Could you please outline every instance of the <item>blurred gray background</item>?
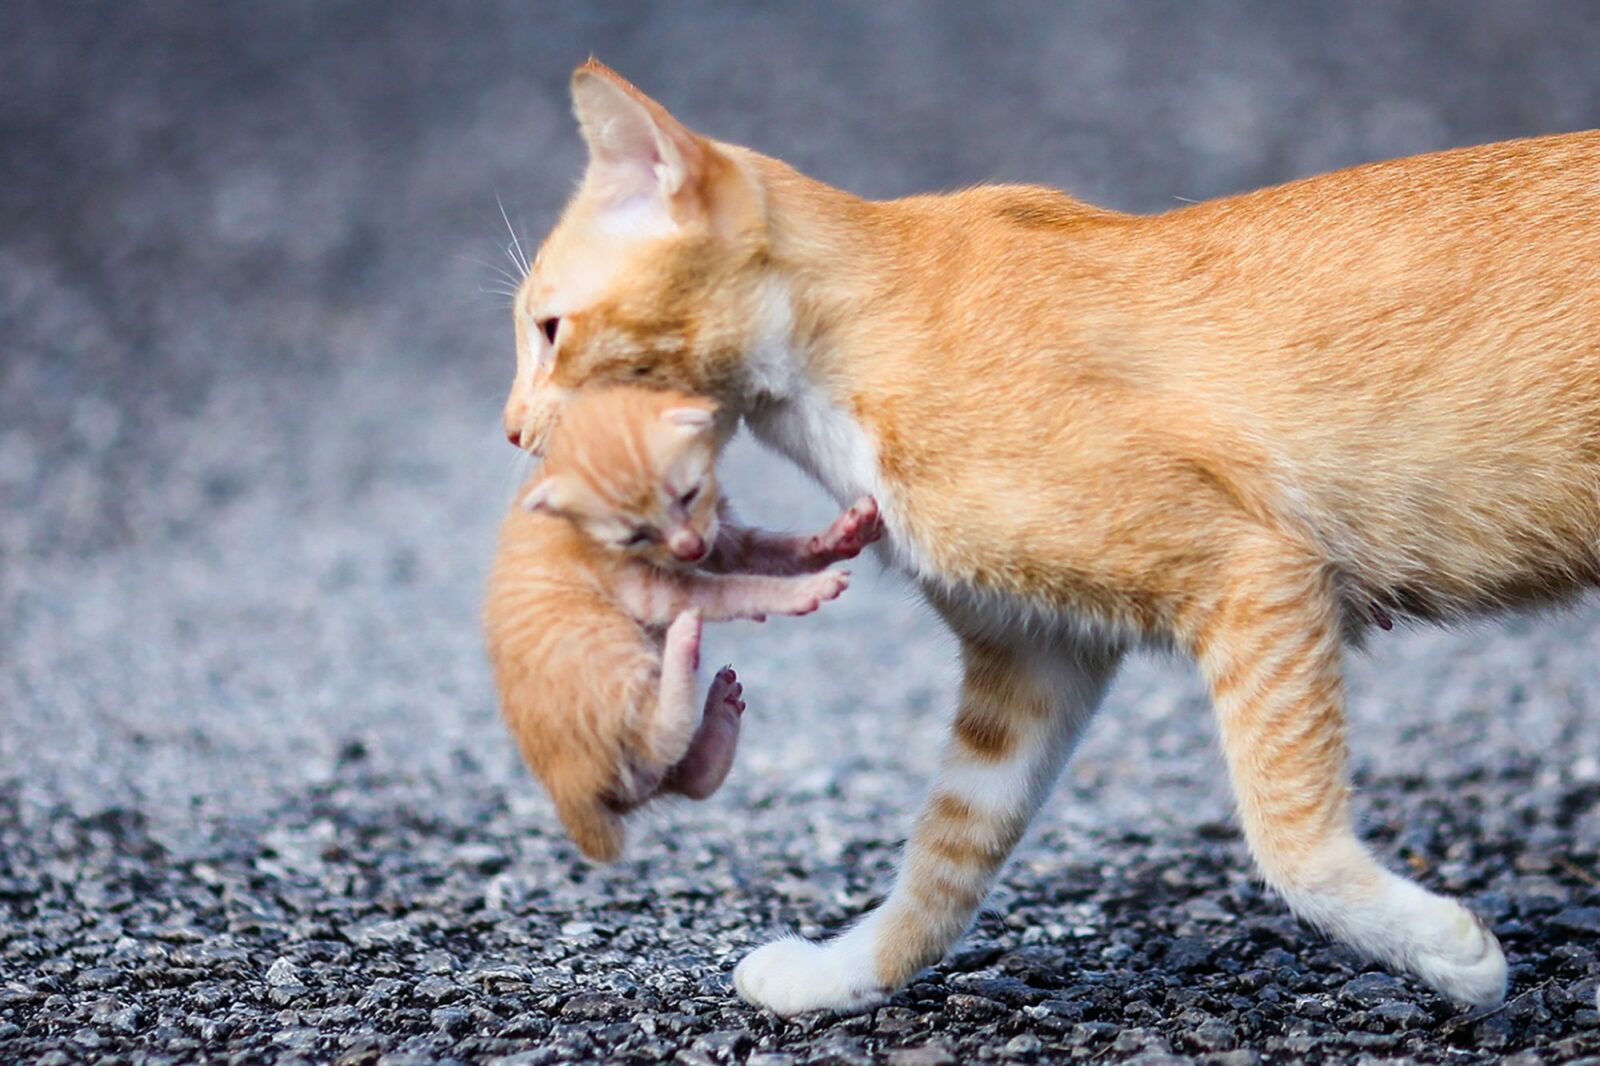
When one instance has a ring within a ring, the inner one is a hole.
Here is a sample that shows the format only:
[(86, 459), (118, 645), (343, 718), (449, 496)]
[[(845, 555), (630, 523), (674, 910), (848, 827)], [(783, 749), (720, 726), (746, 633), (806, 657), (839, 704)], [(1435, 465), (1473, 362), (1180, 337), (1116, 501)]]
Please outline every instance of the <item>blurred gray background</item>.
[[(581, 172), (583, 157), (564, 93), (570, 69), (593, 52), (707, 134), (749, 144), (858, 193), (880, 197), (1002, 179), (1047, 182), (1113, 207), (1145, 212), (1377, 158), (1600, 124), (1600, 7), (1589, 3), (641, 4), (372, 3), (72, 4), (11, 2), (0, 7), (0, 783), (28, 809), (135, 809), (177, 850), (199, 827), (274, 808), (360, 755), (377, 774), (415, 783), (417, 804), (445, 804), (469, 782), (500, 782), (544, 824), (543, 799), (520, 768), (496, 718), (475, 618), (496, 522), (524, 467), (501, 439), (497, 412), (514, 363), (498, 268), (509, 268), (497, 196), (525, 241), (538, 241)], [(842, 849), (865, 818), (889, 839), (900, 833), (931, 765), (954, 693), (950, 645), (895, 578), (875, 575), (815, 618), (718, 629), (709, 655), (737, 663), (751, 693), (745, 748), (728, 790), (709, 804), (656, 814), (635, 847), (686, 826), (736, 849), (763, 797), (804, 797), (811, 841)], [(1463, 633), (1383, 633), (1353, 668), (1354, 744), (1362, 771), (1432, 780), (1533, 755), (1562, 780), (1598, 778), (1594, 605)], [(1202, 694), (1186, 664), (1142, 660), (1129, 667), (1046, 819), (1059, 828), (1129, 825), (1158, 835), (1227, 816), (1228, 803)], [(730, 491), (749, 517), (793, 529), (824, 520), (829, 507), (787, 467), (743, 444), (730, 457)]]

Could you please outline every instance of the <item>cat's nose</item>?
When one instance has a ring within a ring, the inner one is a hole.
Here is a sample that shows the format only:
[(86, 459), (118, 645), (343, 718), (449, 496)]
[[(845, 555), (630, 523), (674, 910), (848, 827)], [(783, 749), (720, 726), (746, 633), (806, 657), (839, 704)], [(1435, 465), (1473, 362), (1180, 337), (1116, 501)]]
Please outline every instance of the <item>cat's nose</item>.
[(697, 561), (706, 555), (706, 546), (703, 538), (696, 532), (685, 528), (672, 533), (668, 540), (668, 547), (676, 559), (687, 561)]
[(508, 441), (515, 447), (521, 448), (522, 431), (520, 427), (508, 425), (505, 428)]

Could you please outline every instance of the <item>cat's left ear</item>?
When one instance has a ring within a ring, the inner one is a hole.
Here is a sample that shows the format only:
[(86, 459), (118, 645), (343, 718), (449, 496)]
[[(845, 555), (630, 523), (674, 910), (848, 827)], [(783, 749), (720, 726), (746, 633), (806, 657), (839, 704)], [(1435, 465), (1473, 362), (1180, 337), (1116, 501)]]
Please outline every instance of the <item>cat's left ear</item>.
[(573, 73), (572, 103), (591, 156), (585, 187), (614, 209), (625, 212), (631, 223), (678, 225), (697, 219), (727, 233), (747, 227), (760, 200), (737, 165), (709, 141), (692, 132), (664, 108), (607, 67), (592, 58)]
[(590, 153), (591, 164), (609, 195), (622, 199), (654, 193), (667, 203), (690, 185), (705, 162), (706, 145), (658, 104), (594, 58), (573, 73), (572, 88), (573, 106)]

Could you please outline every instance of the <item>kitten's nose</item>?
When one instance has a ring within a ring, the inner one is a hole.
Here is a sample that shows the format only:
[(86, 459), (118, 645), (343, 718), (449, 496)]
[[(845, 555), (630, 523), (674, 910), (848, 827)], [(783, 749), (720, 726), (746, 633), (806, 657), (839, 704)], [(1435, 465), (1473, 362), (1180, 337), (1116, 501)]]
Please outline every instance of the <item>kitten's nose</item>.
[(521, 448), (522, 429), (517, 427), (506, 425), (506, 435), (509, 442), (515, 447)]
[(702, 537), (697, 533), (688, 529), (682, 529), (672, 533), (668, 540), (668, 547), (676, 559), (687, 561), (699, 561), (706, 553), (706, 546)]

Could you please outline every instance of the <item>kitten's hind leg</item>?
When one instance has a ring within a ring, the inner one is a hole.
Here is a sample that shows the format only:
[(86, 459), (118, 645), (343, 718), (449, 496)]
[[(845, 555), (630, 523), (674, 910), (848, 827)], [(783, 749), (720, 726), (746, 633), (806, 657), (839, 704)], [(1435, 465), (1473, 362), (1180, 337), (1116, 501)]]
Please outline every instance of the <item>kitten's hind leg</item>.
[(1443, 994), (1470, 1005), (1493, 1005), (1504, 997), (1507, 967), (1495, 936), (1466, 909), (1382, 868), (1355, 836), (1349, 811), (1337, 599), (1324, 566), (1283, 544), (1257, 544), (1227, 572), (1222, 591), (1186, 623), (1186, 635), (1208, 681), (1244, 830), (1262, 874), (1300, 917), (1376, 959), (1415, 974)]
[(968, 642), (963, 648), (965, 671), (962, 700), (937, 780), (908, 841), (893, 890), (878, 908), (836, 939), (820, 944), (793, 937), (769, 943), (745, 958), (735, 970), (734, 983), (743, 999), (785, 1016), (816, 1010), (854, 1011), (867, 1009), (905, 985), (924, 967), (938, 961), (966, 929), (1001, 866), (1021, 836), (1098, 701), (1119, 657), (1072, 647), (1022, 653)]
[(719, 670), (713, 679), (707, 695), (699, 726), (690, 742), (687, 753), (673, 768), (664, 784), (665, 790), (678, 793), (694, 800), (705, 800), (721, 786), (731, 769), (738, 741), (741, 718), (745, 710), (742, 687), (732, 666)]

